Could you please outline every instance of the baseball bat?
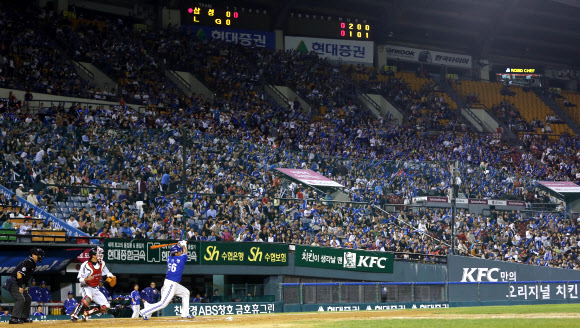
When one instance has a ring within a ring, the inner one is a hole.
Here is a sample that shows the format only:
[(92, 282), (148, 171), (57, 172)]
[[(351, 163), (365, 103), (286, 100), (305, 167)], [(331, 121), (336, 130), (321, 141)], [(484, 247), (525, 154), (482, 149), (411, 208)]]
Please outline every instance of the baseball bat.
[(169, 246), (176, 245), (180, 243), (171, 243), (169, 244), (164, 244), (154, 245), (150, 246), (150, 249), (156, 249)]

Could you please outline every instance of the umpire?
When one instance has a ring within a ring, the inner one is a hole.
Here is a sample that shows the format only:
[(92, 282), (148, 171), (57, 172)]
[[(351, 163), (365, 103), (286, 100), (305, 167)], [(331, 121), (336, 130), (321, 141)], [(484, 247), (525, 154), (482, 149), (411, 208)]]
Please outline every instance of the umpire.
[(32, 248), (30, 251), (30, 257), (21, 261), (6, 282), (4, 288), (9, 290), (12, 297), (14, 298), (15, 302), (11, 319), (10, 319), (9, 324), (20, 324), (29, 322), (33, 322), (30, 318), (31, 298), (28, 292), (29, 289), (28, 284), (31, 277), (36, 268), (36, 263), (41, 262), (45, 256), (44, 251), (40, 248)]

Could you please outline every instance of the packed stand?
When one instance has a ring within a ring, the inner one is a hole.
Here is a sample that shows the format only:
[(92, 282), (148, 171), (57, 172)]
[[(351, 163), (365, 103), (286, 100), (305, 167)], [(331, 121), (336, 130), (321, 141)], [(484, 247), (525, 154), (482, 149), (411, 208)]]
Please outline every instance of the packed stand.
[[(431, 193), (442, 195), (449, 186), (450, 180), (446, 161), (460, 160), (461, 164), (462, 193), (471, 198), (525, 199), (531, 202), (544, 201), (542, 194), (536, 194), (534, 181), (522, 176), (532, 174), (539, 178), (562, 178), (566, 170), (555, 176), (543, 165), (492, 138), (461, 132), (447, 132), (434, 137), (378, 119), (351, 120), (332, 115), (331, 119), (314, 122), (295, 111), (281, 111), (257, 101), (253, 112), (239, 107), (227, 109), (194, 97), (185, 109), (170, 116), (141, 115), (129, 112), (127, 108), (58, 108), (44, 116), (19, 113), (12, 104), (4, 104), (1, 118), (3, 158), (1, 174), (2, 184), (18, 191), (21, 182), (48, 196), (47, 205), (38, 203), (59, 217), (93, 236), (176, 239), (187, 229), (189, 238), (200, 240), (226, 240), (301, 243), (358, 248), (393, 249), (377, 242), (374, 231), (387, 229), (402, 253), (444, 254), (446, 248), (410, 228), (402, 234), (389, 226), (390, 217), (368, 206), (328, 206), (331, 195), (280, 179), (271, 170), (277, 167), (313, 169), (343, 184), (350, 199), (380, 206), (390, 203), (402, 203), (415, 196)], [(221, 44), (217, 46), (224, 60), (223, 48), (228, 48)], [(271, 56), (306, 56), (280, 53)], [(218, 97), (218, 103), (227, 102), (229, 98)], [(445, 230), (443, 222), (435, 231)], [(395, 226), (408, 227), (397, 220)], [(244, 81), (249, 76), (242, 76), (238, 82)]]
[(75, 18), (61, 18), (59, 23), (55, 30), (57, 40), (64, 46), (68, 48), (75, 60), (91, 62), (112, 78), (118, 83), (120, 90), (110, 90), (122, 98), (126, 102), (153, 106), (168, 109), (177, 109), (186, 105), (188, 100), (175, 85), (164, 76), (164, 66), (155, 56), (157, 35), (146, 30), (138, 31), (133, 31), (133, 26), (118, 20), (101, 24), (74, 24)]
[[(6, 88), (13, 88), (65, 96), (85, 96), (88, 89), (92, 88), (88, 81), (79, 76), (71, 62), (64, 59), (63, 55), (46, 31), (52, 28), (52, 23), (55, 19), (53, 12), (43, 10), (38, 13), (24, 12), (16, 10), (0, 10), (0, 41), (3, 45), (0, 49), (0, 86)], [(33, 99), (25, 99), (29, 101)]]

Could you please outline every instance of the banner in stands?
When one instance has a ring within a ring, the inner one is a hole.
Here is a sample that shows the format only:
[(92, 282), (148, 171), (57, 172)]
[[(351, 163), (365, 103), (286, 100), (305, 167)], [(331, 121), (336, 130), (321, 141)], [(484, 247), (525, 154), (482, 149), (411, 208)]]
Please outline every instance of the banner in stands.
[(295, 266), (323, 268), (334, 270), (344, 270), (385, 273), (393, 273), (394, 253), (365, 251), (347, 249), (320, 247), (315, 247), (295, 245)]
[[(38, 263), (36, 268), (35, 273), (42, 272), (42, 273), (49, 272), (59, 272), (65, 269), (65, 267), (81, 253), (85, 249), (60, 249), (44, 248), (46, 256), (42, 262), (43, 263)], [(29, 255), (29, 247), (25, 250), (19, 251), (6, 251), (0, 252), (0, 275), (9, 275), (15, 270), (20, 261), (27, 258)]]
[[(164, 247), (153, 250), (149, 248), (154, 245), (167, 244), (174, 243), (178, 241), (165, 240), (161, 241), (156, 240), (128, 239), (113, 238), (104, 240), (104, 258), (106, 262), (113, 263), (142, 264), (153, 263), (166, 263), (170, 253), (170, 247)], [(199, 242), (189, 242), (187, 246), (188, 252), (188, 263), (195, 264), (199, 264)]]
[(285, 50), (292, 50), (306, 53), (315, 52), (319, 57), (350, 62), (373, 64), (374, 56), (374, 43), (371, 41), (359, 41), (336, 39), (313, 38), (290, 36), (285, 36)]
[(297, 169), (275, 168), (280, 172), (289, 176), (305, 184), (314, 186), (333, 187), (338, 187), (343, 188), (344, 186), (332, 180), (327, 178), (322, 175), (311, 170), (305, 169)]
[[(526, 206), (525, 202), (521, 201), (492, 200), (482, 199), (461, 199), (459, 198), (456, 200), (457, 204), (470, 204), (485, 205), (508, 206), (519, 206), (524, 207)], [(447, 197), (432, 197), (425, 196), (421, 197), (413, 197), (413, 203), (422, 202), (448, 203), (449, 201)]]
[(572, 182), (560, 181), (540, 181), (539, 184), (553, 191), (560, 193), (579, 193), (580, 191), (580, 186)]
[(209, 242), (200, 242), (201, 252), (200, 264), (225, 265), (240, 265), (263, 266), (288, 266), (288, 245), (279, 244), (257, 243), (231, 243)]
[(275, 49), (275, 34), (272, 32), (268, 32), (252, 30), (248, 30), (225, 28), (202, 26), (188, 26), (189, 30), (195, 34), (195, 37), (201, 40), (219, 40), (231, 44), (237, 44), (249, 47), (253, 47)]
[(429, 64), (441, 65), (457, 67), (468, 69), (472, 69), (472, 57), (468, 55), (449, 53), (430, 50), (396, 46), (385, 45), (384, 48), (388, 59), (397, 59), (424, 63)]

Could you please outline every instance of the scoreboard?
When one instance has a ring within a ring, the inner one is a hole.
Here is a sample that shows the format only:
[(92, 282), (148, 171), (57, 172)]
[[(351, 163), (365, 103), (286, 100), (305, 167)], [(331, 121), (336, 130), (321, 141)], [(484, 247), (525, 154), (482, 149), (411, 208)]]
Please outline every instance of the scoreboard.
[[(368, 19), (332, 16), (321, 14), (290, 13), (282, 27), (285, 35), (294, 35), (299, 36), (370, 41), (374, 40), (374, 26)], [(253, 30), (272, 31), (273, 25), (268, 11), (263, 9), (254, 9), (237, 6), (231, 6), (217, 7), (211, 4), (198, 3), (186, 7), (182, 11), (183, 17), (182, 22), (186, 25), (200, 25), (214, 27), (232, 28)]]
[(216, 8), (202, 4), (191, 6), (182, 11), (183, 15), (182, 22), (186, 25), (200, 25), (213, 27), (236, 28), (241, 29), (264, 30), (271, 30), (271, 24), (270, 17), (266, 10), (244, 8), (240, 7), (222, 7)]

